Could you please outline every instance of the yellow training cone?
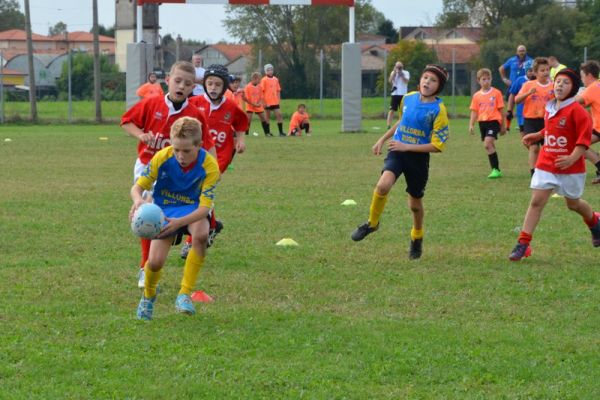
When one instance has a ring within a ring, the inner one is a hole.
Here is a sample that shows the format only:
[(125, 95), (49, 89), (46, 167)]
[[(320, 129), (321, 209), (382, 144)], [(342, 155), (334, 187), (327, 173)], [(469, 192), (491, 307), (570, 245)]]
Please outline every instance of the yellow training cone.
[(275, 244), (278, 246), (298, 246), (298, 243), (294, 240), (290, 238), (284, 238), (282, 239)]
[(108, 137), (99, 137), (99, 140), (102, 141), (108, 141)]
[(351, 199), (347, 199), (341, 203), (341, 205), (348, 206), (352, 206), (357, 205), (356, 201), (355, 201)]

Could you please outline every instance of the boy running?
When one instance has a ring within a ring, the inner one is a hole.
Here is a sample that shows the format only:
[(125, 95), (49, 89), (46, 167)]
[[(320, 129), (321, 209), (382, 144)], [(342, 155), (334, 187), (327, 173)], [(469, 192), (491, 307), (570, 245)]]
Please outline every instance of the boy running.
[[(543, 57), (537, 57), (533, 63), (533, 71), (536, 77), (536, 80), (525, 82), (521, 89), (514, 99), (517, 104), (524, 103), (523, 116), (524, 114), (524, 128), (523, 132), (525, 135), (538, 132), (544, 129), (544, 119), (545, 107), (548, 102), (554, 98), (553, 83), (549, 77), (550, 66), (547, 59)], [(543, 141), (537, 143), (531, 142), (527, 144), (529, 156), (528, 158), (530, 169), (530, 173), (533, 174), (540, 149)]]
[(406, 180), (409, 206), (413, 217), (413, 224), (410, 235), (411, 239), (408, 259), (419, 259), (422, 254), (422, 243), (424, 235), (424, 214), (423, 199), (428, 178), (430, 153), (443, 152), (448, 136), (448, 121), (446, 109), (441, 99), (436, 96), (443, 90), (449, 74), (443, 67), (436, 65), (427, 65), (420, 78), (419, 91), (410, 93), (403, 97), (399, 110), (401, 119), (378, 140), (372, 148), (374, 155), (380, 155), (384, 144), (393, 135), (393, 139), (388, 144), (388, 153), (384, 163), (383, 170), (373, 192), (368, 221), (357, 228), (351, 235), (352, 240), (359, 241), (379, 228), (379, 220), (385, 206), (389, 192), (400, 176), (404, 174)]
[(600, 247), (600, 214), (594, 212), (589, 204), (581, 198), (585, 183), (585, 165), (584, 154), (591, 141), (591, 118), (585, 110), (574, 98), (580, 85), (579, 75), (572, 69), (567, 68), (557, 72), (555, 79), (555, 99), (547, 104), (545, 114), (545, 130), (525, 135), (522, 140), (526, 146), (545, 139), (531, 181), (532, 196), (518, 240), (509, 257), (510, 261), (518, 261), (531, 255), (530, 243), (535, 229), (541, 218), (542, 212), (553, 191), (564, 197), (568, 208), (581, 216), (591, 232), (593, 247)]
[(140, 177), (133, 186), (130, 192), (133, 203), (130, 213), (130, 220), (139, 206), (145, 202), (143, 195), (144, 190), (150, 190), (154, 187), (154, 202), (163, 210), (168, 222), (157, 237), (151, 241), (150, 255), (146, 264), (144, 291), (137, 309), (137, 319), (151, 320), (156, 299), (156, 289), (170, 248), (177, 234), (189, 233), (193, 238), (191, 249), (185, 263), (181, 288), (175, 302), (176, 312), (192, 315), (196, 312), (190, 296), (196, 283), (197, 277), (205, 259), (209, 229), (209, 215), (215, 195), (215, 189), (219, 176), (217, 161), (202, 146), (202, 126), (195, 118), (184, 117), (174, 123), (171, 130), (172, 145), (156, 153)]
[(469, 129), (471, 135), (474, 135), (474, 127), (475, 121), (478, 121), (482, 141), (486, 150), (491, 168), (491, 172), (487, 178), (494, 179), (502, 177), (502, 172), (500, 171), (498, 155), (495, 147), (495, 143), (498, 138), (498, 132), (503, 136), (506, 132), (504, 108), (504, 103), (501, 92), (497, 89), (491, 86), (492, 77), (490, 69), (484, 68), (477, 71), (477, 79), (482, 89), (474, 94), (472, 100), (470, 107), (471, 111)]
[[(206, 120), (203, 114), (194, 107), (189, 106), (188, 98), (194, 87), (195, 70), (192, 64), (181, 60), (173, 65), (167, 78), (168, 92), (166, 96), (156, 96), (143, 99), (127, 111), (122, 117), (121, 126), (127, 134), (138, 140), (138, 156), (134, 168), (134, 182), (136, 182), (147, 165), (156, 152), (171, 145), (170, 133), (171, 127), (177, 119), (186, 116), (199, 120), (202, 126), (206, 128)], [(138, 287), (144, 287), (144, 266), (148, 258), (150, 247), (150, 239), (141, 239), (142, 254), (138, 279)], [(204, 149), (215, 154), (214, 142), (208, 131), (204, 128), (202, 144)]]
[(265, 75), (261, 80), (260, 84), (261, 86), (266, 113), (266, 120), (267, 124), (270, 124), (270, 114), (272, 110), (275, 114), (279, 132), (279, 136), (286, 136), (283, 130), (283, 121), (280, 109), (280, 95), (281, 89), (279, 81), (274, 75), (274, 70), (273, 65), (267, 63), (264, 67)]

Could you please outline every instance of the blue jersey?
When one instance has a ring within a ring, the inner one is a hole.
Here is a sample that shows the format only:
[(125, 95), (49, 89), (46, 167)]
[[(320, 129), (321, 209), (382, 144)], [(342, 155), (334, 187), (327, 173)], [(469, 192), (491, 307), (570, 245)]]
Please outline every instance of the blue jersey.
[(219, 177), (219, 169), (215, 158), (203, 149), (199, 150), (197, 161), (189, 170), (184, 170), (174, 156), (173, 147), (169, 146), (155, 154), (136, 183), (146, 190), (150, 190), (155, 181), (153, 192), (154, 202), (160, 207), (167, 217), (182, 217), (194, 211), (201, 206), (211, 208), (213, 204), (215, 187)]
[[(512, 82), (511, 86), (509, 88), (509, 94), (513, 94), (516, 97), (525, 82), (529, 81), (528, 80), (527, 76), (519, 76), (516, 80)], [(523, 110), (524, 106), (524, 101), (516, 105), (516, 114), (519, 126), (524, 124)]]
[(525, 57), (522, 61), (516, 54), (508, 59), (503, 65), (504, 70), (509, 72), (509, 81), (514, 82), (518, 77), (526, 75), (526, 70), (525, 63), (533, 59), (526, 54)]
[(440, 151), (443, 151), (449, 134), (447, 112), (445, 106), (440, 98), (436, 98), (434, 102), (421, 102), (421, 96), (419, 92), (411, 92), (403, 97), (400, 108), (401, 118), (393, 138), (396, 141), (408, 144), (431, 144)]

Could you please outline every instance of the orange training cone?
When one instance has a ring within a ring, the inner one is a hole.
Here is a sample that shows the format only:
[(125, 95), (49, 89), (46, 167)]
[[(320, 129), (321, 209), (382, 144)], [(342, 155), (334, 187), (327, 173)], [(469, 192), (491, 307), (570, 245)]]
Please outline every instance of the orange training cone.
[(191, 299), (195, 302), (210, 303), (214, 301), (214, 299), (203, 291), (197, 291), (192, 294)]

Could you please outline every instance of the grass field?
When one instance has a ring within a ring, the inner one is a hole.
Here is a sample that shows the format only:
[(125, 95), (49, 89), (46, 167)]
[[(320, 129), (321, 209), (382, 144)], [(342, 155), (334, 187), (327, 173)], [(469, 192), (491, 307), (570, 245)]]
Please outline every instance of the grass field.
[[(290, 118), (299, 103), (305, 103), (309, 112), (313, 117), (329, 119), (342, 119), (341, 99), (323, 99), (323, 112), (321, 112), (321, 103), (319, 99), (283, 99), (281, 105), (281, 109), (286, 119)], [(38, 111), (38, 116), (41, 122), (60, 122), (64, 123), (68, 121), (68, 103), (61, 101), (43, 101), (37, 103)], [(371, 119), (375, 118), (379, 119), (388, 110), (390, 97), (388, 97), (385, 105), (383, 97), (378, 98), (362, 98), (362, 112), (364, 117)], [(95, 120), (95, 103), (91, 101), (77, 101), (72, 103), (73, 110), (72, 117), (74, 122), (89, 122)], [(27, 121), (30, 116), (29, 102), (5, 102), (5, 112), (6, 120), (13, 121)], [(109, 122), (115, 122), (119, 120), (125, 109), (125, 102), (105, 101), (102, 105), (102, 113), (103, 119)], [(451, 97), (445, 98), (449, 113), (469, 116), (468, 108), (470, 100), (467, 96), (457, 96), (453, 105)]]
[[(383, 121), (366, 120), (364, 134), (339, 134), (340, 121), (318, 121), (312, 137), (284, 138), (248, 137), (248, 153), (236, 157), (233, 170), (227, 171), (217, 191), (217, 213), (226, 226), (209, 253), (197, 286), (217, 299), (213, 304), (199, 306), (194, 318), (175, 314), (174, 301), (184, 265), (175, 248), (167, 261), (153, 321), (144, 324), (134, 318), (140, 292), (136, 287), (138, 248), (126, 222), (135, 145), (116, 125), (1, 126), (0, 138), (0, 399), (194, 399), (600, 399), (600, 335), (599, 249), (592, 248), (588, 228), (559, 200), (551, 199), (533, 240), (534, 255), (518, 264), (507, 261), (529, 200), (527, 157), (514, 132), (498, 142), (504, 179), (488, 181), (489, 164), (478, 138), (467, 136), (465, 120), (452, 120), (448, 151), (432, 156), (430, 180), (425, 201), (427, 216), (423, 259), (410, 262), (407, 257), (410, 223), (402, 180), (392, 192), (378, 232), (357, 244), (348, 238), (352, 230), (366, 219), (371, 193), (383, 160), (370, 154), (370, 148), (382, 131)], [(587, 185), (584, 196), (598, 209), (600, 188)], [(280, 248), (274, 243), (287, 236), (300, 243), (297, 248)], [(342, 207), (344, 199), (355, 199), (358, 207)]]

